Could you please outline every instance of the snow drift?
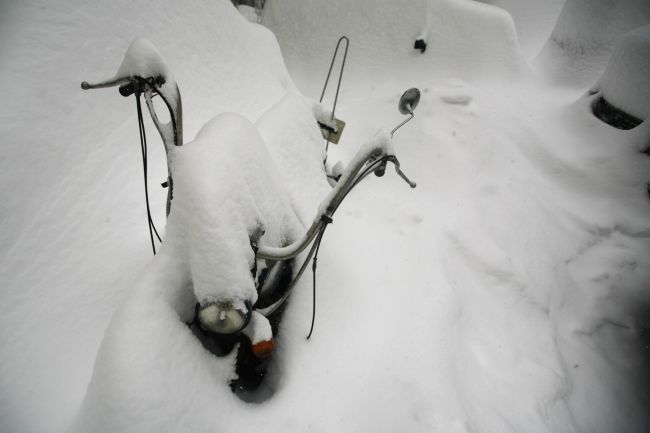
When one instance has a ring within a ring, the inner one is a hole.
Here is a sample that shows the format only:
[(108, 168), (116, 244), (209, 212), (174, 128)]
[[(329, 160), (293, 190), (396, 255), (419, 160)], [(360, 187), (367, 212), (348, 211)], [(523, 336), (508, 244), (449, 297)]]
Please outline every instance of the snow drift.
[[(72, 0), (56, 4), (40, 1), (3, 4), (0, 16), (1, 51), (0, 86), (5, 103), (0, 106), (3, 152), (0, 174), (3, 184), (0, 272), (3, 288), (0, 315), (11, 325), (0, 329), (0, 366), (0, 431), (61, 431), (76, 413), (93, 369), (92, 365), (107, 323), (150, 257), (143, 200), (141, 163), (134, 101), (120, 97), (116, 89), (86, 93), (78, 87), (82, 81), (103, 78), (114, 72), (131, 40), (144, 35), (154, 42), (168, 62), (183, 92), (186, 138), (192, 139), (207, 120), (224, 111), (234, 111), (254, 121), (295, 88), (282, 62), (279, 47), (270, 32), (243, 19), (228, 1), (192, 2), (181, 5), (171, 1), (138, 4), (124, 0), (102, 4)], [(149, 184), (156, 185), (167, 177), (164, 154), (149, 120)], [(155, 221), (160, 225), (164, 220), (165, 189), (150, 189)]]
[[(351, 40), (350, 57), (346, 65), (344, 91), (379, 89), (389, 91), (383, 84), (390, 81), (397, 74), (417, 84), (448, 76), (489, 80), (499, 76), (514, 77), (524, 66), (511, 16), (501, 9), (476, 2), (447, 0), (402, 0), (378, 3), (354, 2), (335, 0), (326, 2), (309, 0), (299, 1), (267, 2), (262, 22), (274, 32), (282, 48), (285, 60), (295, 80), (302, 83), (302, 91), (313, 97), (319, 95), (336, 42), (341, 35), (347, 35)], [(425, 53), (413, 49), (414, 43), (419, 36), (428, 42)], [(350, 87), (348, 79), (356, 85)]]
[[(395, 109), (400, 92), (419, 84), (423, 96), (414, 120), (397, 134), (393, 144), (408, 175), (419, 183), (414, 191), (390, 173), (362, 184), (341, 208), (324, 241), (319, 259), (317, 332), (308, 343), (304, 338), (310, 321), (311, 295), (306, 285), (296, 288), (285, 316), (275, 366), (267, 385), (276, 393), (262, 404), (244, 404), (225, 386), (232, 372), (231, 358), (217, 359), (204, 350), (178, 317), (180, 268), (166, 252), (151, 262), (146, 235), (134, 107), (113, 92), (82, 94), (78, 82), (111, 73), (131, 38), (146, 35), (160, 48), (183, 91), (188, 140), (210, 119), (229, 110), (253, 122), (278, 170), (277, 179), (304, 210), (295, 211), (305, 222), (324, 185), (291, 185), (290, 178), (311, 179), (320, 165), (307, 145), (319, 139), (310, 113), (300, 96), (285, 96), (295, 90), (271, 33), (246, 22), (226, 0), (180, 7), (164, 0), (155, 6), (118, 2), (102, 5), (23, 3), (5, 6), (0, 28), (4, 63), (0, 71), (2, 91), (16, 105), (2, 105), (1, 126), (6, 145), (0, 169), (5, 183), (2, 266), (0, 397), (0, 429), (11, 431), (61, 431), (78, 412), (75, 428), (80, 431), (302, 431), (587, 432), (646, 432), (648, 424), (648, 297), (650, 234), (647, 187), (650, 162), (641, 151), (650, 139), (648, 120), (630, 131), (617, 130), (594, 117), (587, 90), (596, 80), (569, 89), (524, 79), (511, 17), (491, 6), (464, 1), (379, 2), (338, 2), (328, 8), (317, 2), (267, 2), (268, 24), (274, 28), (299, 87), (319, 90), (339, 31), (354, 36), (338, 115), (348, 122), (342, 144), (330, 156), (346, 161), (379, 127), (389, 129), (403, 119)], [(152, 148), (151, 179), (166, 177), (162, 155)], [(594, 1), (593, 13), (572, 16), (597, 29), (603, 10)], [(426, 54), (412, 49), (414, 39), (428, 28)], [(164, 192), (154, 195), (155, 218), (164, 220)], [(628, 2), (622, 15), (639, 14), (638, 3)], [(439, 32), (425, 20), (441, 19)], [(564, 67), (540, 56), (541, 65)], [(594, 56), (595, 70), (606, 65)]]
[(599, 77), (620, 38), (626, 33), (636, 28), (650, 23), (650, 3), (644, 0), (567, 0), (550, 37), (535, 63), (537, 67), (552, 79), (564, 82), (588, 85)]
[[(201, 431), (209, 427), (217, 431), (229, 423), (232, 429), (247, 416), (244, 404), (231, 392), (228, 383), (234, 376), (234, 353), (224, 358), (218, 358), (207, 352), (185, 323), (192, 321), (194, 303), (215, 299), (255, 299), (257, 295), (250, 281), (250, 271), (254, 257), (248, 235), (264, 223), (263, 244), (278, 245), (286, 235), (298, 238), (306, 228), (298, 216), (316, 214), (318, 203), (304, 198), (324, 196), (328, 189), (321, 163), (322, 144), (308, 104), (297, 96), (288, 95), (263, 116), (259, 130), (243, 117), (230, 113), (219, 115), (205, 125), (193, 141), (173, 150), (170, 156), (175, 188), (165, 239), (158, 254), (129, 291), (129, 295), (112, 319), (102, 343), (88, 391), (73, 431)], [(301, 157), (299, 168), (280, 175), (273, 159), (289, 165), (295, 157)], [(266, 125), (282, 125), (293, 123), (291, 131), (276, 136)], [(304, 190), (299, 201), (288, 191)], [(278, 381), (277, 375), (264, 380)], [(151, 411), (155, 405), (163, 409)], [(224, 412), (232, 415), (224, 420)]]
[(602, 92), (602, 96), (611, 104), (629, 114), (643, 120), (650, 116), (650, 86), (648, 77), (650, 77), (650, 24), (637, 29), (623, 36), (617, 46), (601, 79), (591, 90), (595, 92)]
[(543, 2), (514, 0), (476, 0), (499, 7), (511, 14), (515, 23), (518, 38), (524, 55), (527, 60), (534, 58), (539, 52), (549, 37), (557, 20), (559, 14), (566, 0), (547, 0)]

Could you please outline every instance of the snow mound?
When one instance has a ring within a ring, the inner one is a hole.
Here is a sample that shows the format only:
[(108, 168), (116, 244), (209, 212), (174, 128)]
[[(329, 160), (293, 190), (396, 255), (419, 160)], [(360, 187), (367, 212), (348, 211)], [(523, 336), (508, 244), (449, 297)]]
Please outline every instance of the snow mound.
[(255, 125), (263, 138), (272, 159), (273, 164), (277, 169), (293, 208), (305, 228), (311, 225), (317, 208), (321, 201), (330, 190), (329, 186), (323, 182), (325, 175), (322, 162), (324, 158), (324, 147), (322, 137), (319, 129), (314, 127), (315, 121), (312, 108), (319, 104), (311, 104), (304, 98), (294, 94), (288, 94), (259, 118)]
[(201, 129), (194, 141), (171, 150), (170, 162), (174, 185), (172, 207), (167, 224), (167, 232), (162, 248), (174, 248), (177, 259), (186, 265), (197, 301), (202, 305), (211, 302), (236, 299), (253, 303), (257, 300), (257, 293), (250, 271), (254, 264), (254, 254), (250, 244), (252, 234), (259, 229), (265, 231), (261, 242), (273, 246), (289, 242), (301, 235), (300, 225), (292, 211), (286, 191), (281, 183), (276, 167), (269, 163), (271, 156), (259, 134), (252, 123), (240, 115), (225, 113), (214, 118)]
[[(162, 431), (189, 432), (233, 428), (249, 417), (245, 405), (230, 390), (228, 383), (234, 376), (234, 351), (228, 357), (218, 358), (207, 352), (185, 324), (192, 321), (194, 304), (227, 299), (254, 303), (257, 297), (250, 270), (253, 266), (254, 254), (250, 244), (251, 234), (262, 229), (264, 233), (259, 241), (265, 245), (278, 246), (301, 236), (306, 229), (298, 218), (313, 219), (317, 211), (314, 195), (329, 190), (322, 166), (322, 141), (309, 104), (296, 95), (287, 95), (258, 120), (261, 136), (255, 125), (240, 115), (226, 112), (214, 118), (199, 131), (195, 140), (170, 151), (171, 169), (174, 181), (174, 195), (165, 238), (159, 253), (143, 272), (109, 324), (96, 360), (92, 379), (73, 429), (80, 432), (99, 431)], [(266, 382), (279, 381), (272, 372)]]
[[(111, 316), (151, 257), (146, 222), (135, 101), (120, 97), (116, 89), (81, 91), (80, 82), (106, 78), (115, 71), (131, 41), (144, 35), (160, 49), (181, 89), (185, 113), (184, 132), (189, 142), (208, 120), (225, 111), (239, 113), (253, 122), (295, 88), (284, 66), (276, 40), (267, 28), (247, 22), (228, 0), (180, 3), (169, 0), (140, 3), (124, 0), (92, 4), (79, 0), (56, 3), (37, 0), (2, 4), (0, 16), (1, 63), (0, 92), (8, 103), (0, 104), (0, 130), (3, 138), (0, 179), (5, 187), (0, 208), (3, 220), (1, 230), (0, 275), (3, 287), (0, 305), (2, 358), (0, 362), (0, 430), (28, 432), (59, 431), (70, 421), (83, 398), (102, 336)], [(145, 117), (149, 139), (149, 186), (167, 179), (164, 153), (153, 124)], [(153, 216), (159, 228), (165, 222), (165, 189), (152, 187), (150, 193)]]
[[(419, 83), (450, 76), (468, 79), (489, 79), (515, 75), (524, 67), (512, 18), (508, 13), (498, 8), (472, 1), (446, 0), (400, 0), (376, 4), (358, 1), (333, 0), (326, 2), (315, 0), (290, 0), (279, 2), (266, 2), (262, 23), (271, 29), (278, 38), (288, 68), (305, 93), (311, 96), (319, 96), (338, 37), (347, 35), (351, 42), (343, 83), (344, 91), (377, 89), (387, 87), (382, 83), (394, 81), (397, 75), (405, 82)], [(415, 39), (425, 35), (427, 47), (424, 53), (414, 49)]]
[(115, 77), (131, 77), (138, 76), (142, 77), (170, 76), (167, 65), (156, 47), (149, 41), (143, 38), (138, 38), (129, 45), (122, 62)]
[(650, 23), (650, 3), (646, 0), (567, 0), (548, 41), (535, 62), (537, 67), (552, 78), (571, 83), (584, 85), (594, 81), (602, 72), (616, 44), (625, 33), (637, 27)]
[(650, 113), (650, 25), (646, 25), (625, 35), (617, 45), (606, 69), (601, 79), (594, 87), (594, 91), (601, 91), (602, 95), (610, 104), (639, 119), (647, 119)]
[(556, 22), (565, 0), (548, 0), (544, 1), (530, 0), (476, 0), (499, 7), (511, 14), (515, 23), (520, 44), (526, 59), (530, 59), (537, 55), (548, 38)]

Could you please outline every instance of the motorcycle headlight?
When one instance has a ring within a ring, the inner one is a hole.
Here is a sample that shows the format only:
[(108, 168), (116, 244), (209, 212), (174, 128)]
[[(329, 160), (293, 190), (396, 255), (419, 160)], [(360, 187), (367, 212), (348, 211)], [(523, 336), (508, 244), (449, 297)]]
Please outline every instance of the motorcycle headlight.
[(249, 321), (252, 313), (252, 309), (249, 303), (240, 302), (238, 306), (232, 302), (215, 302), (199, 307), (198, 318), (201, 325), (206, 329), (213, 332), (221, 334), (232, 334), (240, 331), (245, 328)]

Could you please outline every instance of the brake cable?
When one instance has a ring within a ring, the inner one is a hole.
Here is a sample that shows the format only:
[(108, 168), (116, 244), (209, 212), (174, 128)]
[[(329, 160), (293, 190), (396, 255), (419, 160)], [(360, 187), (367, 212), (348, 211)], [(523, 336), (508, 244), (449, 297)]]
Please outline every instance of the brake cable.
[[(312, 335), (315, 323), (316, 307), (316, 275), (318, 254), (324, 233), (328, 225), (333, 222), (332, 218), (328, 217), (324, 220), (326, 223), (320, 230), (314, 243), (315, 250), (312, 262), (313, 285), (312, 290), (312, 319), (309, 333), (307, 339), (309, 340)], [(333, 215), (347, 195), (366, 177), (372, 172), (376, 173), (379, 178), (385, 173), (383, 171), (377, 172), (381, 169), (385, 169), (385, 166), (390, 157), (389, 156), (385, 156), (369, 163), (367, 167), (358, 175), (355, 181), (345, 192), (334, 208), (332, 214)]]
[[(334, 220), (330, 216), (322, 214), (320, 219), (323, 225), (319, 228), (314, 241), (307, 255), (295, 277), (293, 278), (284, 294), (270, 306), (263, 309), (265, 311), (260, 311), (264, 316), (268, 316), (278, 309), (288, 298), (293, 289), (302, 276), (310, 260), (312, 261), (312, 318), (309, 332), (306, 338), (308, 341), (312, 336), (315, 324), (316, 308), (316, 278), (317, 272), (318, 254), (323, 237), (326, 229)], [(339, 199), (335, 202), (330, 214), (333, 216), (343, 201), (352, 190), (366, 177), (372, 172), (376, 173), (378, 177), (383, 176), (386, 165), (388, 161), (399, 164), (394, 156), (384, 155), (383, 157), (370, 161), (360, 174), (358, 174), (354, 182), (344, 191)], [(410, 181), (407, 182), (411, 185)]]
[(312, 292), (312, 318), (309, 332), (306, 338), (308, 341), (311, 337), (314, 329), (315, 322), (316, 308), (316, 274), (317, 266), (318, 254), (323, 236), (328, 224), (326, 224), (320, 231), (315, 243), (315, 251), (314, 256), (312, 262), (312, 281), (313, 285)]
[[(145, 127), (140, 97), (142, 93), (142, 88), (136, 88), (135, 91), (137, 113), (141, 148), (143, 171), (146, 208), (149, 231), (153, 255), (156, 255), (154, 236), (154, 233), (159, 242), (162, 242), (161, 238), (154, 224), (151, 212), (148, 188), (148, 152)], [(150, 84), (146, 80), (140, 79), (140, 85)]]

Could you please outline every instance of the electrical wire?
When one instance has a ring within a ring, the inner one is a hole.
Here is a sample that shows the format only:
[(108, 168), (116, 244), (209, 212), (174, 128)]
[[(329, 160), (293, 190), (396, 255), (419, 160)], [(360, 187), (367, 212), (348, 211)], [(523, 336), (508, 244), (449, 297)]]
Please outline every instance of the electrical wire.
[(317, 266), (318, 254), (323, 236), (328, 224), (325, 224), (321, 230), (315, 242), (315, 251), (314, 256), (312, 262), (312, 280), (313, 284), (312, 289), (312, 317), (310, 329), (308, 334), (306, 338), (309, 340), (311, 337), (314, 329), (316, 312), (316, 276)]
[(160, 237), (153, 221), (151, 213), (148, 189), (148, 159), (146, 135), (142, 111), (141, 100), (140, 102), (141, 91), (136, 91), (136, 103), (138, 119), (141, 149), (143, 169), (145, 196), (146, 207), (148, 223), (148, 226), (153, 254), (156, 255), (154, 236), (155, 235), (159, 242), (163, 242)]

